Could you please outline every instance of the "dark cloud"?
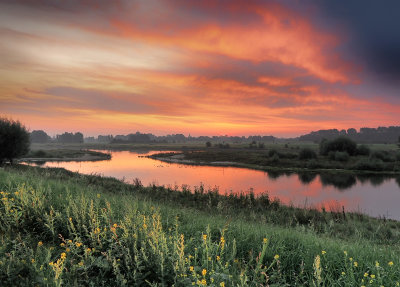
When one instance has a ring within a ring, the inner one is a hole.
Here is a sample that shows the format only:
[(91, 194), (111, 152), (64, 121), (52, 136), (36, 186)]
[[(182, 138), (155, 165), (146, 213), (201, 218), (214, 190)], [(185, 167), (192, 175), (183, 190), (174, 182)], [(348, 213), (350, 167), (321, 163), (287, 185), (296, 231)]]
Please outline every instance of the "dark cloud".
[(324, 17), (320, 19), (320, 23), (342, 25), (348, 34), (348, 48), (352, 54), (360, 59), (370, 72), (374, 73), (380, 78), (400, 85), (400, 35), (399, 31), (400, 23), (400, 1), (396, 0), (378, 1), (369, 0), (363, 1), (350, 0), (344, 1), (329, 1), (327, 0), (318, 2)]

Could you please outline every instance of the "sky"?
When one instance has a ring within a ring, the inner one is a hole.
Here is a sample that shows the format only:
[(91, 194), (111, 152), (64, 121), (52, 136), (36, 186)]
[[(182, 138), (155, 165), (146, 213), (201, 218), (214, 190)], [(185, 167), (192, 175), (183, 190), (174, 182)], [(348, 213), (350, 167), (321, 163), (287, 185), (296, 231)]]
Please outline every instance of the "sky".
[(314, 130), (335, 128), (340, 129), (400, 125), (400, 16), (400, 4), (398, 0), (374, 1), (344, 1), (234, 0), (218, 1), (166, 0), (162, 1), (106, 0), (2, 0), (0, 4), (0, 115), (20, 121), (31, 131), (41, 129), (51, 134), (82, 131), (85, 135), (112, 134), (126, 134), (138, 131), (158, 135), (177, 133), (200, 135), (273, 135), (281, 137), (294, 137)]

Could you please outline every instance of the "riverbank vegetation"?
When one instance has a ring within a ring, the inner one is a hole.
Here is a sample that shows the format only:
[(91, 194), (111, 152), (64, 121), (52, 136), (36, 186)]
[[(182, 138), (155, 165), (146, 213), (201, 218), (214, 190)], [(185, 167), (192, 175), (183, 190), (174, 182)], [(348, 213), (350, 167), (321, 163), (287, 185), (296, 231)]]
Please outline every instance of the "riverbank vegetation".
[(26, 166), (0, 168), (0, 188), (1, 192), (0, 211), (0, 281), (3, 286), (32, 285), (65, 286), (98, 284), (103, 285), (174, 286), (258, 286), (262, 285), (279, 286), (396, 286), (400, 279), (400, 222), (375, 219), (360, 214), (346, 213), (341, 210), (320, 212), (314, 210), (286, 207), (269, 199), (267, 195), (257, 198), (251, 195), (224, 196), (212, 191), (206, 191), (201, 187), (191, 191), (186, 188), (170, 188), (155, 186), (143, 187), (138, 179), (129, 184), (110, 178), (74, 173), (61, 169), (37, 168)]
[(281, 169), (298, 171), (301, 170), (312, 170), (316, 171), (327, 170), (337, 170), (361, 172), (375, 173), (400, 174), (400, 151), (396, 145), (358, 145), (350, 139), (341, 137), (328, 141), (323, 141), (319, 144), (288, 144), (262, 145), (250, 144), (247, 148), (230, 146), (222, 146), (216, 145), (198, 150), (183, 151), (180, 153), (161, 153), (150, 156), (153, 158), (168, 161), (177, 161), (178, 155), (182, 163), (221, 165), (221, 164), (268, 170), (275, 169)]
[(103, 152), (83, 149), (73, 149), (58, 148), (54, 149), (32, 149), (20, 159), (20, 161), (29, 162), (43, 163), (46, 161), (92, 161), (107, 160), (111, 159), (111, 154)]

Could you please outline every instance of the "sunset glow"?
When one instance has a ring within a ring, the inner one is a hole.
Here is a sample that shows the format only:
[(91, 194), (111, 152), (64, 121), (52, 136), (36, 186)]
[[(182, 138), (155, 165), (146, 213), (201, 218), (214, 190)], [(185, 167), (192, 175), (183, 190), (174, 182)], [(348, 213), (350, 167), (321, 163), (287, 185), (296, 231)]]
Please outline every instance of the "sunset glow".
[(326, 17), (322, 8), (310, 2), (301, 7), (286, 5), (284, 1), (64, 1), (3, 1), (0, 5), (0, 114), (23, 122), (30, 130), (43, 129), (53, 135), (66, 131), (81, 131), (86, 135), (109, 134), (125, 134), (138, 131), (157, 134), (180, 133), (196, 135), (243, 135), (256, 134), (282, 136), (296, 136), (318, 129), (399, 125), (400, 102), (398, 81), (386, 81), (394, 76), (376, 71), (368, 60), (354, 48), (354, 32), (348, 22)]

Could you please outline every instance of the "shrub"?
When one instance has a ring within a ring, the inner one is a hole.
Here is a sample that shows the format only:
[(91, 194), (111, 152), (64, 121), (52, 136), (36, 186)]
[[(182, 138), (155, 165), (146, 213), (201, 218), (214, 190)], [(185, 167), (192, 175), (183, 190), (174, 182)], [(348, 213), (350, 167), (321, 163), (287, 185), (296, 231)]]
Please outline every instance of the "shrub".
[(310, 148), (304, 148), (300, 150), (299, 155), (299, 159), (303, 160), (312, 159), (316, 158), (317, 156), (317, 155), (314, 150), (313, 150)]
[(349, 159), (349, 154), (346, 152), (342, 152), (336, 151), (334, 157), (336, 161), (343, 161), (341, 162), (348, 161)]
[(0, 164), (2, 164), (5, 160), (9, 160), (12, 164), (13, 159), (23, 155), (29, 151), (30, 139), (29, 134), (24, 126), (20, 122), (6, 119), (4, 118), (0, 118)]
[(357, 144), (352, 140), (346, 137), (343, 137), (343, 136), (329, 141), (325, 139), (321, 141), (320, 146), (320, 154), (323, 155), (329, 155), (327, 154), (331, 151), (347, 152), (350, 156), (356, 154)]
[(389, 153), (386, 151), (374, 151), (370, 156), (371, 159), (377, 159), (381, 160), (385, 162), (391, 162), (395, 161), (395, 159), (391, 157)]
[(207, 141), (206, 143), (206, 147), (209, 148), (210, 148), (212, 144), (210, 143), (212, 142)]
[(357, 147), (356, 154), (359, 155), (364, 155), (366, 156), (370, 155), (370, 148), (367, 146), (363, 144)]
[(400, 151), (398, 152), (397, 152), (396, 156), (396, 160), (399, 161), (400, 161)]
[(384, 170), (384, 165), (382, 160), (378, 159), (364, 159), (366, 158), (359, 160), (352, 168), (352, 169), (359, 170), (367, 170), (380, 171)]

